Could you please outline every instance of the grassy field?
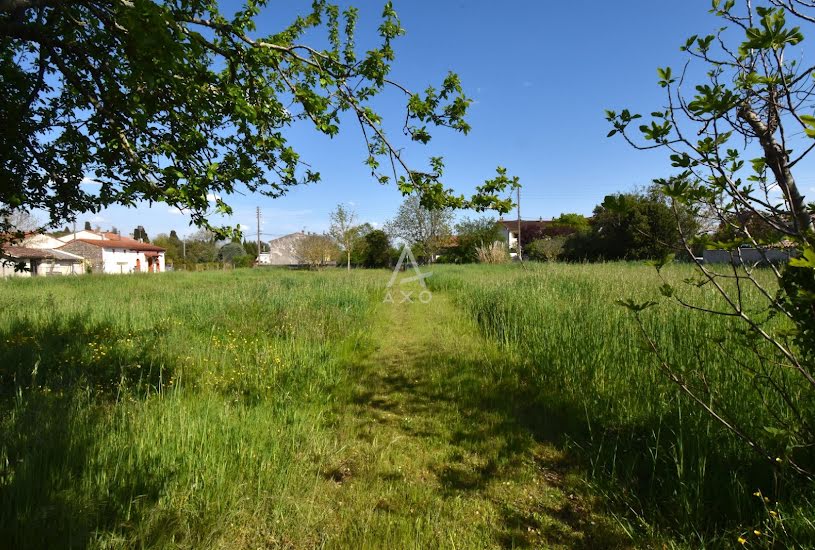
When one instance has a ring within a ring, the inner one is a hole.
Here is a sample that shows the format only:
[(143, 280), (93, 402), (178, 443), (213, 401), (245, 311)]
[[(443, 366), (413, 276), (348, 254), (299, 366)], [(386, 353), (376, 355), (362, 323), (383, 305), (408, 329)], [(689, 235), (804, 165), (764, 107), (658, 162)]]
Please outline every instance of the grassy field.
[[(355, 548), (608, 547), (732, 547), (743, 534), (751, 547), (772, 546), (772, 530), (788, 532), (774, 544), (815, 545), (813, 487), (781, 477), (693, 407), (659, 375), (631, 317), (613, 301), (622, 298), (648, 299), (658, 294), (654, 270), (640, 265), (476, 266), (433, 266), (430, 303), (383, 304), (388, 272), (246, 271), (0, 281), (0, 545), (16, 548), (89, 547)], [(744, 422), (767, 422), (751, 404), (752, 385), (733, 364), (756, 359), (737, 347), (725, 322), (662, 305), (645, 312), (646, 326), (670, 359), (688, 370), (700, 362)], [(669, 277), (687, 277), (687, 267), (671, 267)]]

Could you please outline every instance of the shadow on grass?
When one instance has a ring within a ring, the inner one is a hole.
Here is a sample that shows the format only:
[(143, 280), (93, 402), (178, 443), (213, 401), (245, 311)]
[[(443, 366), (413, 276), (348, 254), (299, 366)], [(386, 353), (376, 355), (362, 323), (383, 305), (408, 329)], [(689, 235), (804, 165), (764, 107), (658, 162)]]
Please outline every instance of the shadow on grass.
[[(414, 437), (443, 438), (458, 450), (445, 464), (436, 466), (433, 473), (448, 497), (476, 491), (485, 494), (495, 480), (510, 479), (525, 459), (534, 454), (535, 468), (549, 484), (573, 495), (564, 505), (540, 504), (521, 509), (504, 506), (501, 543), (509, 547), (567, 543), (571, 547), (626, 546), (632, 543), (617, 526), (588, 520), (592, 498), (580, 490), (579, 483), (568, 479), (571, 473), (592, 481), (593, 493), (601, 495), (607, 508), (636, 521), (643, 519), (663, 533), (690, 536), (689, 527), (714, 544), (728, 530), (740, 530), (753, 517), (759, 523), (764, 505), (750, 496), (758, 488), (782, 490), (772, 468), (760, 459), (733, 446), (707, 444), (703, 438), (731, 437), (724, 433), (702, 433), (688, 425), (692, 410), (683, 417), (642, 418), (640, 423), (619, 423), (593, 414), (584, 404), (589, 395), (578, 396), (556, 387), (541, 387), (531, 366), (515, 364), (492, 371), (481, 361), (471, 361), (440, 352), (417, 350), (410, 354), (410, 371), (387, 363), (369, 373), (356, 397), (357, 403), (387, 415), (395, 423), (400, 416), (421, 416), (447, 419), (440, 425), (400, 425), (401, 430)], [(565, 452), (535, 455), (535, 449), (540, 443)]]
[[(474, 361), (426, 350), (417, 349), (408, 351), (409, 361), (397, 356), (365, 372), (353, 400), (356, 404), (367, 408), (378, 422), (389, 422), (411, 437), (443, 440), (452, 450), (446, 460), (431, 467), (443, 496), (454, 499), (473, 493), (493, 502), (502, 517), (494, 535), (497, 542), (507, 548), (565, 545), (570, 548), (623, 548), (631, 543), (618, 528), (608, 522), (597, 521), (588, 498), (577, 485), (565, 478), (577, 469), (578, 463), (568, 455), (560, 452), (541, 452), (548, 442), (561, 446), (568, 435), (580, 429), (582, 412), (575, 405), (562, 402), (556, 407), (544, 407), (532, 400), (532, 392), (521, 384), (491, 379), (482, 361)], [(563, 493), (562, 497), (537, 498), (535, 486), (522, 489), (523, 499), (516, 494), (502, 494), (501, 482), (515, 483), (520, 475), (529, 475), (530, 459), (534, 478)], [(404, 418), (425, 418), (423, 422), (403, 422)]]
[[(95, 534), (125, 532), (130, 519), (135, 519), (139, 506), (156, 502), (166, 480), (161, 469), (143, 465), (117, 477), (115, 472), (93, 472), (95, 458), (100, 452), (93, 439), (100, 436), (100, 408), (89, 405), (81, 393), (60, 396), (37, 393), (27, 397), (0, 427), (0, 436), (5, 462), (0, 469), (0, 540), (9, 548), (85, 548)], [(111, 476), (103, 484), (91, 478), (96, 475)], [(93, 491), (87, 485), (104, 487), (104, 491)]]
[[(103, 435), (103, 420), (120, 389), (127, 388), (129, 395), (159, 387), (160, 377), (172, 374), (161, 359), (132, 343), (137, 340), (109, 325), (88, 323), (78, 316), (43, 325), (17, 322), (0, 334), (0, 542), (0, 546), (11, 548), (84, 548), (95, 534), (124, 532), (140, 506), (156, 501), (165, 481), (160, 469), (143, 463), (125, 475), (103, 469), (95, 462), (101, 457), (97, 439)], [(100, 480), (93, 476), (110, 477)]]
[(102, 393), (115, 391), (123, 381), (129, 389), (157, 387), (162, 378), (172, 374), (165, 364), (165, 360), (157, 354), (156, 346), (150, 344), (156, 337), (155, 330), (148, 330), (138, 334), (132, 334), (110, 324), (99, 323), (91, 324), (80, 316), (72, 316), (43, 324), (16, 320), (0, 333), (0, 397), (12, 396), (18, 389), (47, 388), (51, 391), (70, 391), (79, 387), (88, 387)]

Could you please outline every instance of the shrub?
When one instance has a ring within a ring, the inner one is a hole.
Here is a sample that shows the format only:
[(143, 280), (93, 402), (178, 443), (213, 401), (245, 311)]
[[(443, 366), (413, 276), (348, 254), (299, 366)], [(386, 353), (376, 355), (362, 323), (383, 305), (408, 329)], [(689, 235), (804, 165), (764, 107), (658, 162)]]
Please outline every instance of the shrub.
[(553, 261), (558, 259), (563, 252), (567, 237), (552, 237), (550, 238), (538, 239), (529, 244), (525, 249), (529, 259), (536, 261)]
[(510, 259), (508, 247), (503, 241), (496, 241), (488, 245), (481, 245), (476, 248), (477, 259), (479, 263), (496, 264), (501, 264), (509, 262)]

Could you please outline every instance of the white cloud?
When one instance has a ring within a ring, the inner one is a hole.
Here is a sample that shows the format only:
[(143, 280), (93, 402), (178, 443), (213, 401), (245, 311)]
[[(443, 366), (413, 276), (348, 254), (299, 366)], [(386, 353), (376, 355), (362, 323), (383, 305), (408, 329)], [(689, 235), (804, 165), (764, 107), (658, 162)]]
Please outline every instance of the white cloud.
[(221, 199), (220, 195), (212, 194), (214, 193), (208, 193), (206, 197), (209, 202), (216, 202), (216, 201)]
[(80, 183), (84, 185), (88, 185), (101, 186), (101, 182), (96, 181), (89, 177), (85, 176), (81, 181)]
[(189, 211), (180, 209), (177, 207), (170, 207), (168, 210), (169, 213), (175, 215), (187, 215)]

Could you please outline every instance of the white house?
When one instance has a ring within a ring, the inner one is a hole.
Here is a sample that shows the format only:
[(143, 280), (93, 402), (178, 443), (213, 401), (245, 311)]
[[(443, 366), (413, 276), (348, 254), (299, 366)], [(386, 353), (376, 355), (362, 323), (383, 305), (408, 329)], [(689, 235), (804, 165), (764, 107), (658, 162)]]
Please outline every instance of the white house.
[(29, 248), (44, 249), (55, 249), (60, 247), (65, 243), (59, 239), (46, 234), (34, 233), (30, 233), (25, 236), (21, 243), (21, 246)]
[(83, 257), (65, 251), (39, 248), (16, 246), (5, 246), (0, 254), (0, 277), (17, 276), (27, 277), (80, 274), (84, 272)]
[(73, 238), (58, 249), (82, 256), (90, 264), (92, 272), (99, 273), (109, 273), (113, 274), (145, 272), (154, 273), (165, 271), (165, 249), (161, 247), (112, 233), (97, 234), (99, 238)]
[[(63, 244), (71, 241), (77, 239), (103, 240), (106, 234), (105, 233), (89, 230), (82, 230), (58, 238)], [(108, 234), (114, 235), (110, 233)]]

